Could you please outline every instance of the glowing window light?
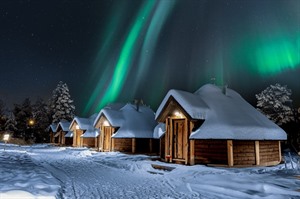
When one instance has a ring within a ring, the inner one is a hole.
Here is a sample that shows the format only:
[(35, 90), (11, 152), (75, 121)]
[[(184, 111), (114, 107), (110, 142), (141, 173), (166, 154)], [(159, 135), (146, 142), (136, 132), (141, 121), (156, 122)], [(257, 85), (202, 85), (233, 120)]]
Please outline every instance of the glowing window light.
[(107, 120), (106, 119), (103, 123), (103, 126), (110, 126)]
[(175, 111), (174, 114), (177, 118), (178, 117), (182, 118), (183, 116), (181, 112), (177, 111)]
[(79, 128), (80, 130), (79, 125), (76, 125), (75, 127), (78, 131)]

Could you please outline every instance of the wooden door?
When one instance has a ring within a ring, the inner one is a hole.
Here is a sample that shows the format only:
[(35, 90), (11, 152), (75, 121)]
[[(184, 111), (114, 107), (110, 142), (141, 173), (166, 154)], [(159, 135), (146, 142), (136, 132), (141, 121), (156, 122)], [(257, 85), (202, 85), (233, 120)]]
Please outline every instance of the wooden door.
[(78, 147), (82, 147), (81, 139), (82, 131), (80, 130), (76, 130), (76, 146)]
[(111, 127), (109, 127), (105, 126), (104, 128), (104, 132), (103, 136), (104, 134), (103, 145), (103, 151), (111, 151)]
[(173, 120), (173, 149), (172, 147), (173, 155), (172, 153), (173, 159), (185, 159), (185, 153), (186, 149), (184, 148), (186, 144), (185, 144), (187, 137), (187, 132), (185, 132), (185, 126), (184, 128), (185, 120), (183, 119), (177, 119)]

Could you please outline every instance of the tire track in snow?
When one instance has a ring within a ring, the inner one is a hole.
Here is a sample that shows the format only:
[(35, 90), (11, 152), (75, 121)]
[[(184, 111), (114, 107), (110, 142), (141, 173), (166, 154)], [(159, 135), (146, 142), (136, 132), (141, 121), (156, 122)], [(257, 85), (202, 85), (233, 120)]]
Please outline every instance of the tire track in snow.
[(128, 162), (123, 164), (119, 162), (115, 162), (115, 159), (107, 159), (106, 156), (100, 157), (93, 157), (89, 156), (79, 157), (73, 154), (71, 150), (57, 151), (57, 150), (52, 153), (48, 151), (43, 152), (37, 151), (33, 158), (37, 164), (41, 165), (52, 173), (53, 176), (60, 180), (62, 188), (61, 191), (61, 195), (63, 199), (97, 199), (102, 198), (106, 199), (115, 198), (125, 199), (130, 198), (136, 199), (153, 198), (195, 198), (195, 194), (188, 195), (178, 191), (173, 184), (175, 181), (169, 178), (168, 175), (153, 175), (144, 170), (138, 162)]

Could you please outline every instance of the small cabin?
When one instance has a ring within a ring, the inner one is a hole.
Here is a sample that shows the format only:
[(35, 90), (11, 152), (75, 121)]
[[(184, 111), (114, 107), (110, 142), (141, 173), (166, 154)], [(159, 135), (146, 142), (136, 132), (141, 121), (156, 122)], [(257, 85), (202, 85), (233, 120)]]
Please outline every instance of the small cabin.
[(93, 127), (93, 124), (97, 115), (98, 114), (94, 114), (88, 118), (75, 117), (71, 123), (69, 128), (73, 133), (73, 146), (76, 147), (98, 147), (98, 144), (99, 130)]
[(95, 121), (94, 126), (101, 131), (99, 142), (99, 150), (106, 152), (115, 151), (135, 153), (158, 153), (158, 140), (153, 138), (153, 130), (156, 124), (156, 122), (154, 118), (155, 114), (148, 106), (142, 105), (136, 105), (128, 103), (122, 106), (117, 106), (109, 105), (102, 109), (98, 115)]
[[(70, 122), (68, 121), (63, 120), (59, 122), (56, 128), (56, 133), (54, 137), (59, 140), (57, 141), (59, 142), (55, 142), (57, 143), (64, 146), (66, 143), (65, 135), (69, 132), (69, 130)], [(67, 137), (67, 139), (69, 143), (69, 139)]]
[(58, 143), (58, 138), (55, 139), (57, 124), (55, 123), (52, 124), (51, 123), (47, 129), (49, 133), (50, 144), (51, 143)]
[(274, 123), (244, 100), (238, 93), (231, 89), (227, 88), (222, 89), (212, 84), (206, 84), (194, 93), (178, 90), (170, 90), (165, 97), (159, 107), (156, 113), (156, 119), (159, 123), (154, 130), (154, 136), (160, 139), (160, 157), (166, 162), (180, 163), (189, 165), (200, 164), (222, 165), (231, 167), (236, 166), (252, 166), (256, 165), (267, 166), (279, 164), (281, 161), (281, 141), (288, 139), (286, 133)]

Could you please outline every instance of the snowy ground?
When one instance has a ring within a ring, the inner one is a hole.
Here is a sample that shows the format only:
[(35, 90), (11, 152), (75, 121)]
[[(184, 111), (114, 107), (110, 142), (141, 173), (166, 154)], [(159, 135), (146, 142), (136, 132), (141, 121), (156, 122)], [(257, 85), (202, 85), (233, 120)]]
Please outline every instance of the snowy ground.
[[(198, 165), (194, 166), (187, 166), (162, 163), (158, 161), (152, 161), (150, 156), (142, 155), (128, 155), (120, 153), (98, 153), (85, 148), (62, 148), (45, 145), (24, 146), (8, 145), (4, 152), (4, 145), (0, 143), (0, 199), (12, 198), (17, 199), (42, 198), (64, 198), (68, 199), (103, 198), (178, 198), (266, 198), (274, 199), (279, 198), (300, 198), (300, 177), (300, 169), (296, 163), (291, 164), (287, 156), (289, 163), (271, 167), (264, 167), (237, 169), (215, 168)], [(155, 170), (150, 164), (157, 164), (171, 166), (175, 168), (171, 171)]]

